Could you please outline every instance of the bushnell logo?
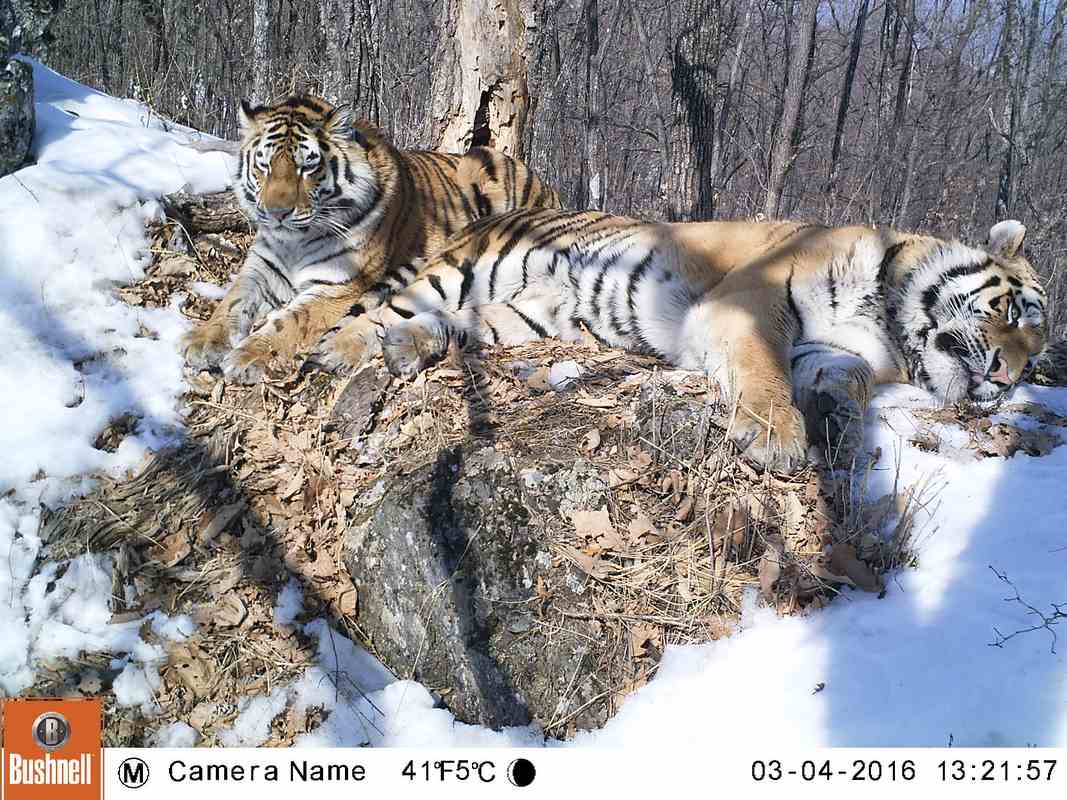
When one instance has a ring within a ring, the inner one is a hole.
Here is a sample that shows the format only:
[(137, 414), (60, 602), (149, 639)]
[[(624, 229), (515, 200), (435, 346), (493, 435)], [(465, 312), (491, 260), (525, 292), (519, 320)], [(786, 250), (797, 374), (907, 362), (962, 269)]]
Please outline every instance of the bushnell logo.
[(59, 713), (50, 711), (40, 715), (33, 723), (32, 734), (34, 741), (43, 751), (51, 753), (61, 749), (70, 740), (71, 732), (70, 725), (66, 717)]
[(102, 704), (99, 699), (18, 698), (0, 701), (4, 739), (3, 781), (0, 791), (5, 800), (99, 800), (101, 787), (101, 736)]

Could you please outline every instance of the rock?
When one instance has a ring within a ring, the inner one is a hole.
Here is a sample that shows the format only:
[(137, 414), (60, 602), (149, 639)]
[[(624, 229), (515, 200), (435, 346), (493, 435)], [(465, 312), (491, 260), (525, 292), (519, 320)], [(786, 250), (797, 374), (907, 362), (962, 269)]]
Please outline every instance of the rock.
[[(532, 391), (519, 376), (512, 380), (530, 393), (490, 428), (476, 404), (459, 416), (448, 407), (463, 400), (436, 380), (419, 378), (412, 384), (392, 383), (385, 369), (374, 364), (357, 373), (334, 403), (330, 426), (356, 451), (348, 456), (380, 477), (373, 490), (360, 496), (343, 538), (343, 560), (358, 593), (358, 624), (383, 662), (401, 678), (411, 677), (440, 692), (449, 709), (462, 721), (496, 728), (534, 723), (555, 737), (604, 725), (628, 690), (640, 685), (654, 668), (660, 649), (631, 647), (633, 629), (644, 619), (637, 609), (611, 605), (625, 591), (620, 569), (640, 561), (629, 540), (613, 528), (604, 508), (618, 508), (617, 487), (601, 453), (598, 464), (579, 456), (578, 419), (599, 419), (609, 426), (598, 398)], [(651, 484), (652, 458), (634, 448), (632, 434), (654, 442), (672, 466), (707, 449), (714, 407), (703, 393), (675, 388), (670, 380), (631, 382), (625, 405), (609, 388), (616, 428), (605, 430), (603, 450), (640, 469), (632, 477)], [(467, 435), (449, 440), (436, 426), (467, 416)], [(505, 391), (506, 383), (488, 381), (471, 398), (493, 404), (482, 391)], [(415, 416), (437, 420), (424, 431), (403, 435)], [(577, 525), (592, 512), (605, 523), (603, 531)], [(539, 415), (540, 423), (521, 423), (519, 409)], [(697, 542), (707, 542), (702, 528), (694, 533)], [(534, 424), (537, 435), (518, 433)], [(571, 438), (569, 453), (559, 446)], [(545, 414), (546, 403), (558, 410)]]
[(44, 59), (52, 38), (48, 29), (63, 0), (5, 0), (0, 6), (0, 143), (0, 177), (14, 172), (26, 164), (30, 156), (35, 128), (32, 67), (11, 57), (17, 52)]
[[(351, 524), (345, 540), (344, 562), (359, 592), (359, 623), (386, 664), (403, 677), (413, 676), (431, 688), (448, 689), (447, 705), (459, 719), (496, 728), (535, 722), (545, 729), (568, 722), (585, 729), (601, 726), (611, 713), (597, 671), (627, 656), (596, 620), (566, 617), (569, 610), (590, 616), (584, 592), (590, 577), (555, 552), (556, 536), (568, 509), (593, 507), (602, 502), (608, 486), (586, 462), (544, 471), (522, 457), (499, 454), (493, 447), (471, 444), (442, 450), (436, 462), (407, 475), (393, 474), (381, 498)], [(551, 592), (550, 609), (542, 608), (538, 586)]]
[(23, 166), (30, 157), (35, 127), (32, 68), (26, 63), (11, 58), (0, 70), (0, 140), (6, 144), (0, 149), (0, 177), (14, 172)]
[(49, 30), (54, 16), (63, 5), (63, 0), (6, 0), (0, 6), (0, 57), (6, 60), (12, 53), (24, 53), (37, 58), (45, 58), (53, 37)]

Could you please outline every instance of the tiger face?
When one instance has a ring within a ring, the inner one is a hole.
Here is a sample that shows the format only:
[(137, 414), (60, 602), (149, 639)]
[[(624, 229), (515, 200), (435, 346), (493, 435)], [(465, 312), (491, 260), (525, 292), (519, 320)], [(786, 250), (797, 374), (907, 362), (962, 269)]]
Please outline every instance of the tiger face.
[(1046, 345), (1045, 294), (1033, 268), (1021, 252), (1026, 228), (1016, 221), (1004, 221), (992, 227), (986, 252), (960, 247), (946, 249), (941, 255), (956, 255), (959, 263), (942, 264), (937, 279), (924, 287), (918, 297), (930, 322), (922, 349), (919, 376), (929, 388), (949, 403), (967, 399), (983, 404), (997, 401), (1028, 375), (1034, 360)]
[(304, 96), (290, 98), (273, 107), (252, 107), (242, 100), (240, 114), (242, 142), (236, 185), (238, 198), (249, 217), (266, 230), (304, 231), (314, 228), (332, 229), (339, 232), (352, 223), (353, 214), (373, 204), (377, 188), (374, 174), (366, 155), (366, 143), (352, 127), (345, 112), (318, 98)]

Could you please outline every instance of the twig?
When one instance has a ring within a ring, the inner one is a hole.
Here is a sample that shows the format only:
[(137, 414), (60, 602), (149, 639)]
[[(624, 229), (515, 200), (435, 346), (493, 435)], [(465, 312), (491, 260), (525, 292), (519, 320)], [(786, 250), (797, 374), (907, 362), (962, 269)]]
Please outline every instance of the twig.
[(1020, 635), (1042, 629), (1047, 630), (1051, 637), (1050, 653), (1056, 654), (1057, 635), (1054, 627), (1063, 619), (1067, 618), (1067, 613), (1064, 609), (1065, 603), (1051, 603), (1052, 612), (1049, 616), (1021, 598), (1017, 588), (1006, 574), (989, 565), (990, 570), (995, 574), (998, 579), (1011, 588), (1013, 596), (1004, 598), (1005, 602), (1016, 603), (1026, 609), (1028, 614), (1036, 615), (1042, 622), (1029, 627), (1019, 629), (1009, 634), (1003, 634), (996, 627), (992, 628), (997, 638), (988, 645), (996, 647), (1003, 647), (1004, 643)]

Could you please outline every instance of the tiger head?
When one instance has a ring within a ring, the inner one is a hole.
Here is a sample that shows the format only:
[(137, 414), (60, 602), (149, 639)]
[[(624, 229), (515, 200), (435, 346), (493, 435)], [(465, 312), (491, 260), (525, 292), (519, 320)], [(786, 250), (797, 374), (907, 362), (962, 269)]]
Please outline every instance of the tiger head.
[(346, 112), (318, 98), (306, 95), (291, 97), (274, 106), (252, 106), (242, 100), (240, 114), (242, 141), (235, 191), (244, 210), (261, 228), (274, 231), (304, 231), (313, 227), (333, 229), (339, 233), (350, 227), (374, 204), (378, 191), (374, 170), (368, 160), (369, 143), (363, 133), (352, 126)]
[(974, 249), (954, 242), (935, 249), (933, 258), (922, 268), (926, 278), (915, 282), (913, 304), (926, 323), (922, 328), (918, 376), (926, 386), (949, 403), (967, 399), (984, 404), (998, 399), (1026, 377), (1036, 357), (1046, 345), (1045, 293), (1032, 266), (1024, 256), (1022, 245), (1027, 229), (1020, 223), (1011, 219), (993, 225), (985, 250)]

